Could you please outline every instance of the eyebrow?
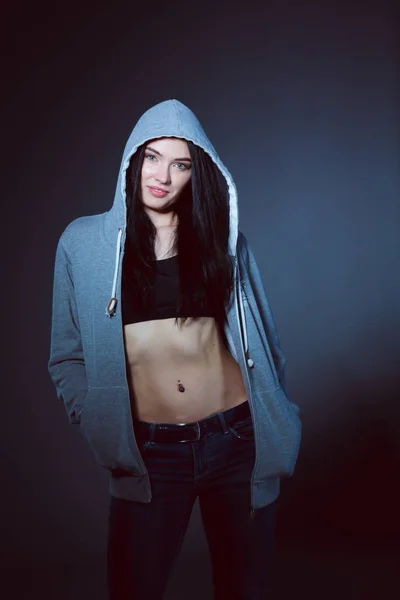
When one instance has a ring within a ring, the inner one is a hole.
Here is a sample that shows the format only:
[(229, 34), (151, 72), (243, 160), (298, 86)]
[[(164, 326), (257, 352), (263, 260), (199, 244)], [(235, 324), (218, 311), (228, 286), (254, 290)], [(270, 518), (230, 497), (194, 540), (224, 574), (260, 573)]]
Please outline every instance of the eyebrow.
[[(149, 150), (160, 156), (162, 156), (162, 154), (153, 148), (147, 145), (146, 150)], [(173, 160), (178, 161), (184, 161), (191, 162), (191, 159), (186, 157), (184, 158), (176, 158)]]

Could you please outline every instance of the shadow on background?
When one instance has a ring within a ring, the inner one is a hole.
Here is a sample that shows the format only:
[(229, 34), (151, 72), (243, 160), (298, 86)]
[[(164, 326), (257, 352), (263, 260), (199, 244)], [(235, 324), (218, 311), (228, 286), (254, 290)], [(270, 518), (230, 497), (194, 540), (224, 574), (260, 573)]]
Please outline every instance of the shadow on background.
[[(236, 180), (239, 194), (240, 225), (256, 252), (288, 361), (288, 380), (302, 412), (303, 441), (294, 477), (281, 482), (271, 600), (299, 597), (311, 600), (389, 600), (400, 597), (399, 577), (400, 535), (400, 431), (398, 314), (398, 166), (397, 162), (394, 21), (385, 2), (279, 2), (247, 3), (234, 8), (233, 3), (159, 3), (83, 3), (79, 6), (12, 3), (2, 9), (5, 84), (1, 100), (5, 103), (2, 150), (11, 169), (3, 188), (2, 279), (4, 286), (3, 364), (2, 475), (0, 556), (2, 595), (9, 600), (107, 600), (105, 550), (108, 507), (108, 475), (95, 461), (78, 428), (68, 426), (63, 406), (57, 400), (47, 372), (55, 243), (65, 226), (76, 217), (110, 209), (123, 146), (134, 122), (149, 106), (168, 98), (178, 98), (194, 110)], [(213, 598), (211, 565), (197, 502), (181, 553), (169, 583), (166, 600), (207, 600)]]

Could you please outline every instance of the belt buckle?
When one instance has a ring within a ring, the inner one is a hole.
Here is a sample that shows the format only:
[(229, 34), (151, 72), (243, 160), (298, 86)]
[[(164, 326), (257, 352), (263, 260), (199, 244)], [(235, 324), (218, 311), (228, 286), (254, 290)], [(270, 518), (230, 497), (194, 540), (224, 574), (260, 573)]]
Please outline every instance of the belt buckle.
[[(179, 443), (189, 442), (198, 441), (200, 440), (200, 427), (198, 422), (197, 422), (194, 424), (196, 428), (196, 438), (194, 439), (183, 440), (179, 440)], [(180, 426), (187, 425), (186, 423), (178, 423), (176, 424)]]

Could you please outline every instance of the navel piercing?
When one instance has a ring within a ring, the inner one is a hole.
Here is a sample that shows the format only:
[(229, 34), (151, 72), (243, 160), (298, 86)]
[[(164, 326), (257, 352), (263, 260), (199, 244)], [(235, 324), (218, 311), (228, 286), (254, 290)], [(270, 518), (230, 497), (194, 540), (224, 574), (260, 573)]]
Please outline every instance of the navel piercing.
[(182, 392), (186, 391), (185, 390), (184, 386), (180, 383), (180, 380), (178, 380), (178, 384), (177, 387), (178, 391)]

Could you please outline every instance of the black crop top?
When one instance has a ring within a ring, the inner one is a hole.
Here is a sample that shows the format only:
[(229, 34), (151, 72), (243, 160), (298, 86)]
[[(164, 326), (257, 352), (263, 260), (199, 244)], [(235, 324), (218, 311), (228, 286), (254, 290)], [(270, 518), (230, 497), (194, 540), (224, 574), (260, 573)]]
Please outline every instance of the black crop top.
[(171, 258), (155, 261), (156, 274), (154, 288), (151, 300), (145, 310), (133, 305), (131, 301), (132, 296), (131, 291), (130, 282), (125, 270), (122, 282), (122, 317), (123, 325), (139, 322), (162, 319), (180, 317), (193, 317), (208, 316), (217, 318), (216, 311), (212, 304), (204, 311), (194, 310), (191, 315), (178, 314), (179, 278), (178, 255), (171, 257)]

